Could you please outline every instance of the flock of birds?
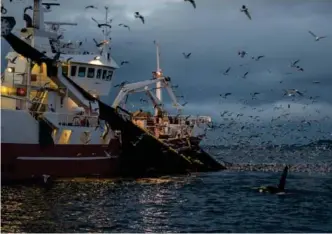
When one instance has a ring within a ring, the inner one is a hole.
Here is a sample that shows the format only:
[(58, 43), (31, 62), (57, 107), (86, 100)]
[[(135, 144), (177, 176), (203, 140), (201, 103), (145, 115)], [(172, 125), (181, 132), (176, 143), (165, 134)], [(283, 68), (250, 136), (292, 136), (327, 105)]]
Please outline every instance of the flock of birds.
[[(253, 116), (255, 115), (246, 116), (242, 113), (233, 113), (230, 111), (225, 111), (219, 115), (223, 119), (223, 123), (219, 124), (213, 124), (206, 129), (206, 131), (220, 129), (227, 135), (217, 137), (214, 141), (232, 142), (233, 145), (235, 141), (237, 145), (248, 145), (253, 139), (257, 139), (262, 144), (274, 144), (273, 140), (266, 140), (259, 138), (263, 135), (259, 133), (251, 128), (258, 128), (266, 132), (269, 129), (256, 123), (261, 121), (259, 116)], [(307, 128), (314, 124), (319, 124), (318, 121), (302, 119), (299, 123), (285, 130), (286, 123), (293, 123), (287, 110), (291, 108), (291, 104), (287, 104), (286, 107), (275, 106), (274, 110), (282, 111), (279, 116), (271, 119), (271, 127), (269, 130), (270, 135), (275, 139), (278, 135), (281, 139), (286, 134), (294, 131), (300, 134), (294, 137), (296, 141), (307, 140), (307, 136), (301, 133), (307, 131)], [(303, 97), (306, 91), (300, 91), (293, 88), (283, 90), (283, 95), (292, 98), (294, 102), (296, 97)], [(299, 65), (301, 59), (298, 59), (290, 63), (290, 67), (298, 72), (304, 72), (304, 68)], [(249, 20), (253, 20), (249, 9), (246, 5), (242, 5), (238, 11), (245, 14)], [(320, 128), (319, 133), (316, 140), (326, 137), (330, 137), (331, 133)], [(319, 36), (311, 31), (307, 31), (314, 39), (317, 42), (327, 37), (328, 36)], [(134, 12), (134, 17), (140, 20), (144, 25), (146, 22), (145, 17), (138, 12)], [(266, 57), (264, 55), (260, 55), (256, 56), (251, 56), (251, 60), (258, 62)], [(244, 58), (248, 56), (248, 52), (241, 50), (237, 52), (240, 58)], [(192, 53), (190, 52), (182, 52), (184, 59), (191, 59)], [(221, 73), (226, 77), (231, 73), (232, 67), (229, 67)], [(256, 100), (260, 94), (259, 92), (254, 92), (250, 94), (252, 100)], [(227, 97), (232, 95), (231, 91), (223, 94), (219, 94), (220, 98), (227, 99)], [(184, 2), (188, 2), (192, 4), (193, 8), (197, 8), (196, 2), (193, 0), (184, 0)], [(317, 97), (310, 96), (308, 98), (312, 104), (317, 102)], [(247, 78), (250, 71), (246, 71), (242, 76), (243, 80)], [(129, 82), (125, 81), (113, 87), (121, 87)], [(141, 97), (140, 102), (144, 106), (148, 101), (142, 98)], [(250, 119), (246, 122), (242, 122), (238, 119), (242, 117)], [(117, 25), (123, 27), (130, 29), (130, 26), (121, 23)], [(122, 61), (120, 65), (128, 64), (130, 61)], [(97, 9), (95, 6), (91, 5), (86, 7), (86, 9), (92, 8)], [(326, 116), (321, 120), (329, 120), (330, 116)], [(309, 104), (303, 105), (303, 110), (305, 110)], [(242, 100), (244, 104), (248, 104), (248, 100)], [(320, 83), (319, 81), (313, 81), (314, 85)], [(241, 138), (241, 133), (247, 132), (249, 135), (244, 134)], [(176, 97), (179, 98), (184, 98), (182, 94)], [(259, 109), (258, 112), (263, 112), (263, 109)], [(275, 133), (277, 129), (279, 129), (279, 133)], [(273, 72), (268, 69), (269, 74)], [(171, 88), (176, 88), (179, 86), (174, 86)], [(252, 124), (252, 119), (256, 124)], [(273, 123), (278, 123), (273, 127)], [(185, 105), (189, 102), (186, 102), (182, 105)], [(246, 105), (242, 108), (248, 108)], [(319, 113), (320, 109), (315, 111)], [(253, 110), (257, 110), (257, 108), (253, 108)], [(244, 66), (242, 63), (240, 66)], [(136, 106), (132, 104), (133, 107)]]

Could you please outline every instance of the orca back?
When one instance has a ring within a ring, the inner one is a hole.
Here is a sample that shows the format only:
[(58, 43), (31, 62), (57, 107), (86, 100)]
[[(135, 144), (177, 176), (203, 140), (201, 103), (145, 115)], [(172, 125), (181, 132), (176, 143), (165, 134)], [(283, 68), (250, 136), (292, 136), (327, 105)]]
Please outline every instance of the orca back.
[(285, 188), (286, 180), (288, 172), (288, 166), (285, 166), (285, 167), (281, 176), (278, 187), (279, 190), (284, 190)]

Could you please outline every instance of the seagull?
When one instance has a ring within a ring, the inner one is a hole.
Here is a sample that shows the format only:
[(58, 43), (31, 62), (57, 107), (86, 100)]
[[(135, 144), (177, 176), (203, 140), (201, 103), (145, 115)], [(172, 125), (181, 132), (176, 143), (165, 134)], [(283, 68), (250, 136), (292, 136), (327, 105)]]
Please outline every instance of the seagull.
[(182, 53), (185, 58), (185, 59), (189, 59), (189, 58), (191, 55), (191, 53), (185, 54), (184, 52)]
[(240, 51), (239, 50), (238, 55), (241, 56), (242, 59), (247, 53), (248, 55), (248, 53), (244, 51)]
[(32, 34), (29, 35), (23, 39), (27, 40), (30, 40), (32, 36)]
[(302, 68), (298, 67), (298, 71), (302, 71), (303, 73), (304, 69)]
[(247, 7), (244, 5), (243, 5), (240, 11), (245, 13), (250, 20), (251, 20), (251, 16), (249, 12)]
[(13, 57), (15, 58), (9, 59), (11, 58), (7, 59), (12, 63), (15, 64), (16, 59), (17, 61), (18, 56)]
[(2, 5), (1, 6), (1, 14), (5, 15), (7, 13), (7, 9)]
[(46, 185), (47, 182), (50, 177), (50, 175), (43, 174), (42, 177), (43, 175), (43, 181)]
[(228, 75), (229, 70), (230, 72), (231, 67), (230, 67), (222, 74), (227, 75)]
[(127, 25), (123, 24), (119, 24), (118, 26), (122, 26), (123, 27), (128, 28), (129, 32), (130, 31), (130, 27)]
[(93, 40), (98, 48), (104, 45), (105, 43), (106, 45), (106, 41), (103, 41), (99, 43), (93, 38)]
[(246, 72), (243, 76), (242, 78), (246, 78), (246, 76), (247, 76), (249, 72)]
[(321, 82), (319, 81), (314, 81), (311, 83), (318, 84)]
[(100, 28), (104, 26), (106, 26), (110, 28), (112, 28), (112, 26), (110, 24), (104, 23), (101, 24), (96, 20), (92, 17), (91, 18), (92, 20), (98, 24), (96, 25)]
[(93, 5), (88, 5), (90, 6), (86, 6), (85, 9), (90, 9), (88, 8), (95, 9), (99, 9)]
[(148, 103), (148, 101), (142, 98), (140, 98), (140, 102), (143, 103)]
[(315, 39), (315, 41), (320, 41), (318, 40), (328, 37), (326, 36), (319, 36), (315, 35), (312, 31), (308, 31)]
[(194, 0), (184, 0), (184, 2), (189, 2), (194, 6), (192, 7), (196, 8), (196, 4)]
[(233, 93), (225, 93), (224, 95), (220, 94), (218, 95), (224, 98), (228, 98), (226, 97), (229, 96)]
[(126, 83), (127, 85), (128, 81), (123, 81), (125, 82), (121, 82), (120, 84), (113, 86), (116, 87), (123, 87)]
[(136, 146), (143, 138), (146, 134), (145, 133), (141, 134), (138, 138), (137, 136), (137, 141), (135, 142), (131, 142), (133, 146)]
[(304, 94), (296, 89), (287, 89), (289, 90), (284, 90), (284, 96), (287, 96), (285, 95), (290, 96), (295, 96), (296, 94), (300, 94), (298, 95), (303, 96), (303, 95)]
[(128, 64), (130, 62), (128, 61), (122, 61), (121, 64), (121, 66), (125, 64)]
[(266, 56), (262, 55), (260, 57), (259, 55), (256, 59), (256, 61), (258, 61), (262, 58)]
[(291, 64), (291, 67), (296, 67), (296, 64), (301, 60), (299, 59), (295, 61)]
[(135, 18), (137, 18), (141, 19), (142, 23), (145, 24), (145, 20), (143, 16), (142, 15), (141, 16), (139, 12), (135, 12), (135, 16), (134, 14)]
[(27, 6), (29, 7), (25, 7), (24, 10), (24, 14), (26, 14), (26, 11), (29, 10), (33, 10), (33, 7), (31, 6)]
[(253, 100), (256, 96), (256, 95), (261, 94), (257, 92), (252, 93), (250, 94)]

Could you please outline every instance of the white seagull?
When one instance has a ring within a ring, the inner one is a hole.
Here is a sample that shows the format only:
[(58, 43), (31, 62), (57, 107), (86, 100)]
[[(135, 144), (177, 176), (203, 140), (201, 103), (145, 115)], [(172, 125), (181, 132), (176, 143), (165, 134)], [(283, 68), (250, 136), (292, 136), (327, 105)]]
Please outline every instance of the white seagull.
[(319, 41), (321, 39), (326, 38), (326, 36), (318, 36), (311, 31), (307, 31), (314, 37), (315, 37), (315, 41)]

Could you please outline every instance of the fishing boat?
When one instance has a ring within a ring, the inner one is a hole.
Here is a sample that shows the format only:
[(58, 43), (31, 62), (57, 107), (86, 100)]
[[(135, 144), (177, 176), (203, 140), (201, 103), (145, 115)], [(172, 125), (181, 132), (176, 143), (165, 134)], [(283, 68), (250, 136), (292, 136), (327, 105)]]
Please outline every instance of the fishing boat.
[[(14, 181), (32, 178), (67, 177), (81, 177), (96, 176), (101, 177), (158, 175), (196, 171), (212, 171), (226, 169), (198, 146), (202, 137), (194, 135), (193, 128), (199, 124), (211, 122), (211, 117), (188, 118), (180, 115), (170, 116), (162, 108), (161, 88), (165, 88), (173, 99), (173, 103), (180, 112), (182, 107), (177, 101), (171, 88), (171, 79), (163, 75), (159, 65), (159, 44), (157, 48), (157, 68), (153, 79), (123, 86), (111, 107), (100, 100), (99, 95), (108, 95), (112, 85), (113, 75), (118, 66), (110, 54), (108, 37), (109, 33), (107, 26), (103, 30), (104, 40), (96, 43), (97, 51), (93, 53), (82, 50), (80, 42), (64, 42), (60, 26), (75, 25), (67, 22), (45, 22), (43, 13), (50, 11), (50, 3), (44, 3), (40, 0), (34, 0), (33, 19), (25, 15), (26, 27), (20, 30), (20, 37), (15, 36), (12, 31), (16, 23), (14, 17), (2, 16), (1, 35), (15, 50), (7, 55), (8, 65), (2, 77), (1, 88), (1, 166), (2, 180)], [(147, 116), (144, 118), (119, 106), (127, 94), (143, 90), (151, 99), (156, 112), (153, 118)], [(151, 91), (148, 86), (156, 83), (156, 97)], [(106, 6), (106, 23), (108, 9)], [(53, 2), (52, 6), (59, 5)]]

